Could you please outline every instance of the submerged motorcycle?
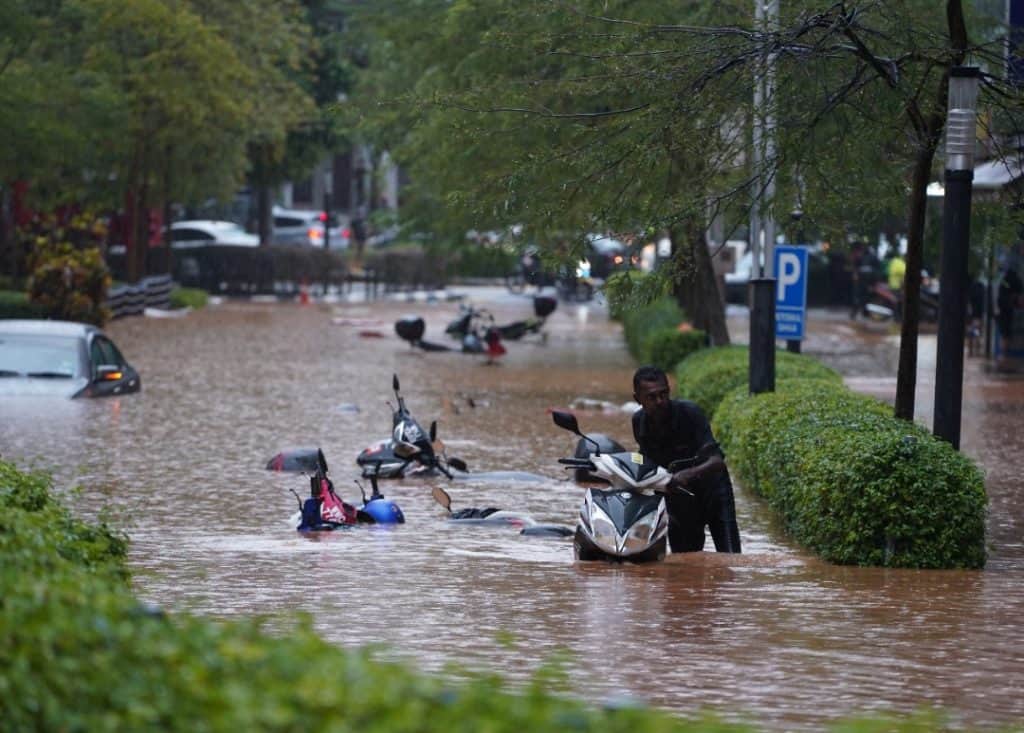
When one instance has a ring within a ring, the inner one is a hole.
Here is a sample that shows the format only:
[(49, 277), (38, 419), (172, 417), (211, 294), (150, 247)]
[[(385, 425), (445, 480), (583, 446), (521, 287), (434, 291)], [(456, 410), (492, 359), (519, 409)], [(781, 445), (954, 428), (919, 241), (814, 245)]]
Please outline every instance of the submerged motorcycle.
[[(601, 560), (616, 562), (645, 562), (662, 560), (666, 554), (669, 519), (664, 494), (672, 478), (672, 473), (640, 454), (626, 451), (610, 453), (602, 452), (596, 440), (580, 432), (575, 414), (553, 410), (553, 420), (556, 425), (576, 435), (594, 447), (593, 453), (586, 457), (561, 458), (558, 462), (572, 469), (583, 469), (610, 483), (609, 489), (588, 488), (580, 512), (574, 536), (574, 555), (580, 561)], [(676, 462), (670, 468), (678, 470), (690, 462)]]
[(380, 492), (375, 475), (370, 477), (372, 492), (368, 498), (361, 484), (357, 483), (362, 494), (363, 506), (357, 507), (342, 500), (335, 491), (332, 481), (327, 476), (328, 471), (326, 459), (319, 448), (313, 456), (305, 452), (301, 458), (293, 454), (291, 464), (304, 471), (312, 464), (310, 479), (310, 494), (304, 501), (293, 491), (299, 505), (296, 531), (305, 532), (319, 532), (350, 528), (357, 525), (374, 524), (404, 524), (404, 514), (396, 502), (387, 498)]
[(560, 525), (540, 524), (527, 513), (490, 507), (481, 508), (471, 507), (453, 510), (451, 504), (451, 497), (441, 486), (433, 486), (432, 491), (432, 498), (448, 511), (448, 523), (458, 525), (510, 526), (519, 528), (522, 535), (549, 537), (567, 537), (573, 535), (573, 529)]
[(477, 309), (470, 305), (461, 305), (459, 317), (448, 324), (445, 331), (449, 336), (464, 341), (468, 336), (482, 332), (486, 334), (490, 330), (496, 331), (503, 340), (518, 340), (529, 334), (539, 334), (547, 319), (557, 308), (557, 299), (545, 296), (534, 296), (533, 305), (535, 316), (528, 319), (515, 321), (502, 325), (496, 325), (492, 313), (483, 309)]
[(427, 433), (408, 410), (400, 391), (400, 383), (397, 375), (393, 375), (393, 389), (397, 403), (392, 408), (392, 433), (389, 439), (382, 440), (364, 449), (357, 457), (357, 464), (362, 467), (364, 478), (403, 478), (407, 476), (429, 476), (439, 473), (452, 479), (451, 469), (466, 472), (466, 463), (457, 458), (447, 456), (442, 442), (437, 439), (437, 423), (433, 420)]
[(461, 338), (461, 348), (455, 348), (425, 340), (423, 336), (425, 332), (425, 320), (420, 316), (406, 316), (396, 321), (394, 327), (397, 335), (413, 347), (429, 352), (448, 352), (461, 351), (461, 353), (486, 355), (492, 361), (504, 355), (506, 351), (502, 343), (502, 337), (498, 329), (493, 327), (482, 329), (475, 326)]

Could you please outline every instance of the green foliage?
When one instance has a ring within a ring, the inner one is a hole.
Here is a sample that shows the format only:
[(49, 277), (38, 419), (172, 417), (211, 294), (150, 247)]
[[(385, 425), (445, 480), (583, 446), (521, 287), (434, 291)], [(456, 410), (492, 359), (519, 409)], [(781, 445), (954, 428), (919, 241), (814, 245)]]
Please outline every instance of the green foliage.
[(779, 382), (777, 391), (751, 397), (744, 388), (736, 389), (721, 402), (714, 419), (716, 434), (729, 455), (731, 467), (744, 486), (763, 496), (782, 518), (788, 534), (826, 560), (841, 564), (923, 568), (981, 568), (985, 562), (984, 532), (987, 499), (980, 470), (970, 460), (920, 426), (892, 417), (888, 406), (832, 382), (804, 379)]
[(0, 318), (44, 318), (47, 312), (44, 306), (30, 302), (27, 293), (7, 290), (0, 290)]
[(110, 312), (105, 303), (111, 278), (98, 248), (77, 249), (66, 243), (51, 244), (41, 243), (41, 248), (37, 250), (29, 288), (29, 298), (32, 303), (45, 311), (47, 317), (56, 319), (78, 321), (102, 326), (110, 317)]
[[(696, 402), (709, 417), (713, 417), (723, 398), (734, 389), (749, 382), (749, 349), (745, 344), (712, 348), (700, 351), (686, 358), (676, 369), (677, 391), (680, 398)], [(841, 378), (838, 373), (809, 356), (783, 351), (775, 351), (776, 379), (780, 382), (791, 379), (820, 379), (841, 384)]]
[(455, 249), (450, 255), (449, 267), (452, 275), (463, 277), (479, 277), (502, 278), (515, 271), (518, 257), (515, 251), (498, 246), (468, 246)]
[(645, 364), (650, 355), (647, 340), (654, 332), (668, 328), (675, 329), (685, 320), (685, 315), (675, 300), (667, 295), (646, 305), (625, 310), (620, 315), (623, 327), (623, 332), (629, 352), (638, 361)]
[(647, 364), (651, 364), (671, 373), (679, 363), (691, 354), (707, 345), (707, 337), (705, 332), (697, 329), (681, 330), (677, 328), (660, 328), (649, 333), (644, 340), (643, 347), (645, 354), (642, 361)]
[(171, 290), (170, 297), (170, 303), (172, 308), (186, 308), (199, 309), (206, 306), (209, 299), (209, 295), (206, 291), (195, 288), (190, 288), (176, 287)]

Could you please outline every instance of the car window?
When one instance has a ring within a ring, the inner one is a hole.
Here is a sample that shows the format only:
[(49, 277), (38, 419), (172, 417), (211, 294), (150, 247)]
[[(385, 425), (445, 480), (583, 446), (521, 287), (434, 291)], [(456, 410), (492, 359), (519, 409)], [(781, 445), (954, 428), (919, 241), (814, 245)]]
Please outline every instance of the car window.
[(112, 342), (103, 337), (96, 337), (93, 341), (91, 348), (92, 352), (91, 356), (94, 368), (99, 365), (110, 365), (121, 366), (124, 362), (123, 358)]
[(171, 236), (172, 241), (185, 241), (208, 240), (213, 240), (214, 236), (200, 230), (185, 228), (172, 229)]
[(15, 335), (0, 335), (0, 375), (14, 376), (37, 375), (79, 377), (83, 374), (78, 339), (74, 337)]
[(288, 217), (280, 216), (278, 217), (274, 217), (273, 223), (275, 227), (293, 227), (302, 226), (304, 222), (300, 219), (295, 217)]

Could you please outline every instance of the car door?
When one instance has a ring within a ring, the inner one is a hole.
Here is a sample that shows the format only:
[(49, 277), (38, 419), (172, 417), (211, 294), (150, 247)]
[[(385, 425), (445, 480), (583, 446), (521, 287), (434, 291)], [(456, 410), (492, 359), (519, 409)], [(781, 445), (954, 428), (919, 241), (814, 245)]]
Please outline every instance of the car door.
[(141, 386), (137, 373), (125, 359), (121, 353), (109, 338), (98, 334), (93, 337), (90, 347), (90, 364), (93, 394), (99, 396), (136, 392)]

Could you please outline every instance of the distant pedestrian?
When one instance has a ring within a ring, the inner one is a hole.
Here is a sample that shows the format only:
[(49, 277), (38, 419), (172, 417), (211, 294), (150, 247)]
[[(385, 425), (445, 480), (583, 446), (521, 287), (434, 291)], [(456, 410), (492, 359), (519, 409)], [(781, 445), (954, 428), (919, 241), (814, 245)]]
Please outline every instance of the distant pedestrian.
[(998, 366), (1005, 366), (1007, 362), (1006, 352), (1010, 349), (1014, 333), (1016, 311), (1024, 305), (1024, 285), (1019, 272), (1020, 263), (1016, 250), (1008, 255), (1005, 267), (999, 282), (996, 301), (997, 310), (996, 321), (1000, 338), (1000, 344)]

